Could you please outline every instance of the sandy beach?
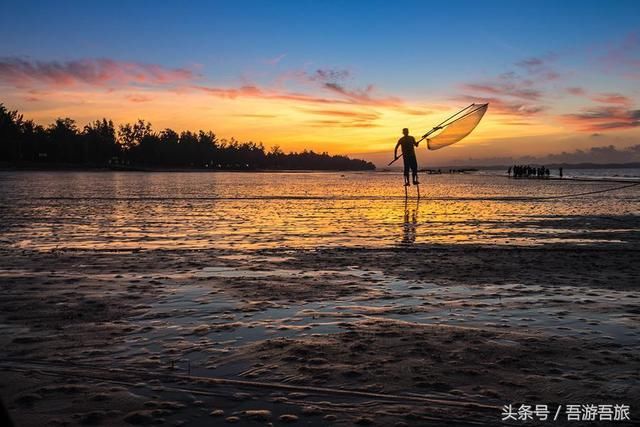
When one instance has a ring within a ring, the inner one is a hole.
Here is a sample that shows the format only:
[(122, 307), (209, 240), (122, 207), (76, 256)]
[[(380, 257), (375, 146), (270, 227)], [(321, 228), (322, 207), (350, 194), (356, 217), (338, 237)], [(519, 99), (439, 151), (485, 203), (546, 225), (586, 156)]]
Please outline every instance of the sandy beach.
[[(371, 184), (352, 197), (363, 176), (334, 174), (321, 178), (345, 197), (315, 201), (313, 185), (300, 193), (299, 181), (318, 177), (288, 178), (280, 189), (261, 185), (264, 175), (227, 202), (224, 176), (209, 199), (170, 200), (152, 185), (133, 187), (106, 204), (85, 175), (74, 192), (68, 192), (70, 175), (45, 189), (27, 194), (25, 179), (49, 180), (50, 176), (5, 174), (2, 180), (16, 184), (2, 193), (3, 235), (0, 245), (0, 395), (17, 425), (392, 425), (520, 425), (501, 421), (503, 405), (547, 404), (552, 413), (558, 405), (585, 404), (626, 404), (634, 417), (640, 401), (640, 290), (638, 188), (575, 200), (531, 201), (495, 200), (497, 196), (516, 197), (534, 190), (552, 195), (616, 186), (610, 183), (514, 183), (502, 177), (434, 177), (431, 188), (425, 184), (422, 201), (397, 199), (379, 191), (392, 178), (363, 175)], [(269, 196), (264, 189), (300, 197), (283, 200), (273, 197), (255, 201), (256, 192)], [(183, 177), (181, 195), (190, 194), (190, 181), (204, 178)], [(472, 207), (482, 204), (490, 214), (478, 217)], [(455, 193), (473, 183), (474, 194)], [(555, 424), (568, 424), (564, 411)], [(442, 200), (458, 195), (461, 201)]]
[(1, 2), (0, 21), (0, 427), (228, 427), (359, 427), (640, 426), (640, 1), (310, 1), (32, 1)]

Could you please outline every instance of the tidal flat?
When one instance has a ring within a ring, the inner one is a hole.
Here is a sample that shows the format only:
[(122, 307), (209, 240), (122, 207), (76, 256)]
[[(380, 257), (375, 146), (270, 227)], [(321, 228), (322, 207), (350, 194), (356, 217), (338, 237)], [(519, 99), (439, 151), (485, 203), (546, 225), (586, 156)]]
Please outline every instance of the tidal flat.
[[(2, 189), (2, 239), (0, 243), (0, 395), (17, 425), (268, 425), (498, 425), (505, 404), (628, 404), (632, 415), (640, 402), (640, 325), (638, 189), (568, 200), (495, 200), (537, 190), (554, 194), (614, 187), (612, 183), (522, 182), (487, 176), (438, 176), (423, 184), (422, 200), (398, 198), (387, 188), (399, 177), (389, 174), (290, 174), (273, 181), (268, 175), (220, 175), (216, 184), (208, 174), (144, 176), (134, 185), (127, 174), (60, 174), (5, 174)], [(326, 198), (319, 190), (328, 180), (340, 197)], [(453, 202), (444, 190), (472, 188)], [(188, 196), (208, 183), (210, 196)], [(102, 187), (121, 189), (108, 199)]]

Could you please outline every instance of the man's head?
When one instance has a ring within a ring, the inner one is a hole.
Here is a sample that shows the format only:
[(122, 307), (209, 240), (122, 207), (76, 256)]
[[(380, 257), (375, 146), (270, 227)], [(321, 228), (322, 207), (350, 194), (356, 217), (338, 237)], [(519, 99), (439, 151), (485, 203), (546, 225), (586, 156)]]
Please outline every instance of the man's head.
[(407, 136), (409, 133), (409, 132), (408, 128), (403, 128), (402, 131), (403, 135)]

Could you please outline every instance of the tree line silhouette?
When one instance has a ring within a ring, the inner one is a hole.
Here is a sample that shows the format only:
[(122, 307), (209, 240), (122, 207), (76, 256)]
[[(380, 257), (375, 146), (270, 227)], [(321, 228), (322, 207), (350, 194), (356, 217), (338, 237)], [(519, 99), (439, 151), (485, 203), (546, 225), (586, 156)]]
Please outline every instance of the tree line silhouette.
[(266, 152), (262, 143), (242, 142), (235, 140), (218, 139), (212, 131), (184, 131), (179, 133), (169, 128), (157, 132), (153, 130), (151, 123), (141, 120), (116, 127), (111, 120), (103, 119), (92, 122), (80, 129), (75, 121), (69, 118), (59, 118), (46, 128), (24, 118), (18, 111), (10, 111), (0, 102), (0, 163), (16, 166), (39, 165), (53, 167), (79, 166), (96, 167), (109, 167), (117, 169), (154, 168), (179, 168), (241, 170), (271, 169), (276, 170), (372, 170), (376, 168), (372, 163), (339, 155), (332, 155), (310, 151), (284, 153), (277, 145)]

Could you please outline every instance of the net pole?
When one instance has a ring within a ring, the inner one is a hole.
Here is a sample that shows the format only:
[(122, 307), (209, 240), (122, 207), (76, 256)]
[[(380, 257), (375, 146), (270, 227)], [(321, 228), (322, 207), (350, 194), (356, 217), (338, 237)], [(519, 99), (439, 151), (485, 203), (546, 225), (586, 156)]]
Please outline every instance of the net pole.
[[(455, 123), (468, 117), (482, 109), (486, 109), (489, 103), (482, 104), (473, 104), (471, 106), (478, 107), (466, 112), (462, 115), (452, 120), (445, 124), (433, 129), (433, 130), (429, 132), (424, 136), (428, 136), (436, 130), (443, 129), (447, 129), (451, 126), (455, 124)], [(475, 128), (475, 124), (474, 127), (468, 132), (471, 132)], [(431, 141), (431, 140), (427, 139), (428, 145)], [(431, 149), (430, 144), (427, 148)], [(463, 138), (465, 137), (458, 139), (458, 141)], [(435, 137), (436, 139), (439, 135)], [(484, 111), (482, 114), (484, 115)], [(469, 134), (467, 133), (465, 136)], [(455, 143), (455, 141), (451, 143)]]
[(430, 131), (423, 136), (423, 140), (425, 138), (437, 130), (451, 120), (455, 117), (477, 104), (473, 103), (459, 111), (442, 122), (435, 127)]
[[(392, 165), (394, 163), (398, 160), (403, 157), (403, 153), (402, 152), (399, 156), (394, 159), (389, 163), (388, 162), (388, 166)], [(416, 142), (416, 144), (418, 144), (424, 140), (429, 134), (426, 135), (421, 138), (421, 139)]]
[[(421, 142), (433, 133), (438, 130), (470, 115), (487, 105), (487, 103), (478, 105), (478, 104), (473, 103), (459, 111), (442, 122), (422, 136), (422, 137), (417, 143)], [(403, 156), (402, 152), (401, 154), (389, 163), (388, 164), (389, 167)], [(460, 117), (454, 118), (461, 114), (466, 111), (466, 112)], [(471, 108), (477, 106), (474, 110), (468, 111)]]
[[(457, 121), (462, 119), (474, 113), (489, 104), (487, 103), (483, 104), (472, 104), (451, 117), (440, 124), (427, 133), (423, 138), (429, 135), (443, 127), (449, 126)], [(477, 108), (467, 112), (461, 116), (456, 118), (452, 121), (451, 119), (469, 108), (470, 107), (477, 106)]]
[[(448, 126), (456, 122), (457, 121), (462, 119), (474, 113), (489, 104), (487, 103), (483, 104), (481, 104), (476, 108), (466, 113), (462, 116), (457, 118), (443, 126)], [(472, 105), (476, 105), (478, 104), (474, 104)]]

